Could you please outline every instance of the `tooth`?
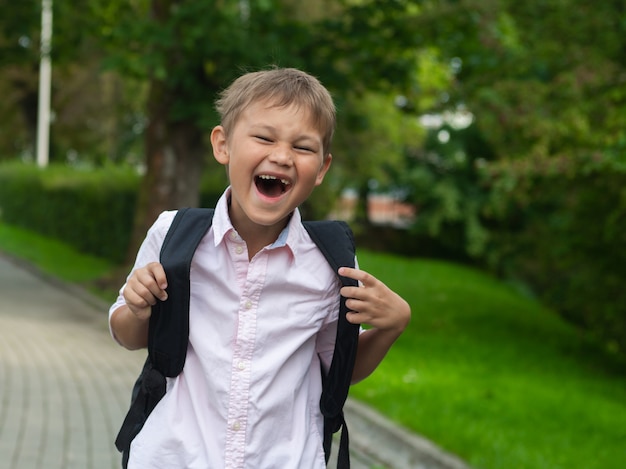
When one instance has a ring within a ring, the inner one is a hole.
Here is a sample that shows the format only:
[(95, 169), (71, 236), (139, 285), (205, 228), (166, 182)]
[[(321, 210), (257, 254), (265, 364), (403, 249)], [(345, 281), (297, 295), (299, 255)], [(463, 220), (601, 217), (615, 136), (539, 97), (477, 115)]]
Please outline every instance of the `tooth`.
[[(278, 180), (278, 178), (270, 175), (260, 175), (258, 176), (260, 179), (267, 180)], [(280, 182), (285, 185), (290, 185), (290, 184), (289, 180), (280, 178)]]

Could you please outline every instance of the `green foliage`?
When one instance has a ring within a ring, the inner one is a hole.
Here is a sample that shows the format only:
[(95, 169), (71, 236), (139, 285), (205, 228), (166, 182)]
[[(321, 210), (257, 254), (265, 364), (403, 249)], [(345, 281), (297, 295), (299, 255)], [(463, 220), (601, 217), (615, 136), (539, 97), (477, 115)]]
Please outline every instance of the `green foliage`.
[(477, 123), (483, 134), (500, 158), (547, 157), (582, 149), (595, 150), (615, 143), (615, 136), (622, 137), (626, 118), (625, 84), (623, 79), (626, 24), (622, 20), (625, 8), (617, 2), (604, 2), (597, 7), (582, 0), (567, 0), (556, 2), (497, 0), (482, 1), (425, 1), (424, 12), (418, 19), (419, 29), (428, 42), (438, 45), (442, 55), (461, 64), (450, 104), (464, 103), (477, 118)]
[(513, 168), (501, 168), (501, 173), (494, 177), (492, 225), (493, 240), (489, 250), (489, 260), (503, 275), (516, 278), (530, 285), (546, 303), (558, 310), (568, 319), (606, 341), (608, 348), (615, 352), (626, 353), (626, 293), (623, 287), (626, 261), (624, 246), (626, 242), (626, 169), (623, 163), (597, 156), (589, 158), (563, 159), (550, 166), (534, 165), (527, 160)]
[(425, 136), (425, 132), (413, 115), (405, 113), (394, 101), (394, 96), (370, 92), (359, 96), (350, 93), (341, 97), (345, 107), (340, 110), (338, 118), (338, 130), (334, 139), (332, 151), (334, 157), (330, 177), (340, 179), (343, 186), (358, 188), (365, 187), (372, 178), (384, 187), (389, 187), (396, 182), (394, 178), (403, 164), (404, 154), (407, 148), (414, 149), (419, 147)]
[(397, 92), (409, 96), (414, 90), (414, 77), (419, 39), (413, 28), (412, 20), (420, 13), (414, 2), (374, 0), (355, 2), (351, 0), (344, 0), (336, 3), (341, 5), (341, 13), (329, 15), (315, 26), (314, 42), (310, 46), (311, 58), (315, 68), (325, 71), (321, 75), (335, 88), (342, 90), (351, 90), (358, 94), (369, 89), (386, 92)]
[[(104, 39), (109, 46), (109, 54), (105, 64), (127, 76), (163, 85), (162, 105), (170, 112), (168, 119), (173, 122), (190, 121), (203, 128), (209, 128), (218, 122), (213, 106), (217, 93), (245, 70), (255, 70), (274, 64), (294, 66), (303, 64), (303, 58), (293, 50), (307, 40), (307, 32), (303, 27), (283, 14), (278, 1), (249, 2), (245, 9), (241, 2), (225, 2), (219, 3), (190, 0), (169, 0), (160, 2), (138, 2), (130, 7), (124, 2), (118, 4), (115, 16), (107, 9), (102, 10), (111, 22)], [(283, 41), (284, 37), (290, 37), (291, 41)]]
[[(431, 130), (423, 148), (407, 155), (407, 170), (396, 178), (400, 184), (409, 189), (407, 199), (417, 207), (418, 216), (410, 231), (422, 239), (430, 239), (432, 243), (455, 257), (480, 259), (484, 255), (489, 237), (488, 230), (484, 223), (482, 214), (488, 197), (488, 192), (481, 181), (480, 166), (493, 157), (490, 149), (474, 125), (465, 128), (457, 128), (448, 122), (440, 127)], [(421, 255), (438, 255), (434, 252), (425, 252)]]
[[(626, 332), (626, 303), (618, 285), (624, 276), (621, 237), (615, 233), (622, 231), (625, 209), (621, 201), (624, 182), (623, 157), (626, 146), (625, 38), (624, 5), (619, 2), (604, 2), (597, 7), (581, 0), (564, 0), (557, 2), (500, 0), (422, 1), (422, 13), (413, 21), (424, 41), (437, 48), (443, 59), (458, 63), (454, 86), (441, 106), (453, 109), (461, 103), (475, 116), (475, 124), (493, 158), (480, 157), (476, 185), (490, 199), (464, 207), (463, 202), (476, 200), (458, 178), (430, 194), (438, 195), (440, 217), (472, 219), (490, 231), (481, 241), (486, 262), (497, 272), (518, 279), (570, 320), (605, 338), (611, 349), (624, 351)], [(440, 186), (442, 177), (431, 177), (430, 183)], [(417, 174), (416, 185), (429, 180)], [(439, 231), (446, 236), (446, 226)]]
[(44, 171), (32, 165), (5, 164), (0, 167), (0, 202), (1, 218), (4, 222), (32, 230), (44, 235), (64, 241), (80, 251), (109, 259), (114, 263), (123, 261), (129, 239), (136, 199), (136, 192), (139, 179), (138, 174), (127, 168), (108, 168), (97, 171), (71, 169), (63, 166), (52, 166)]
[(359, 250), (358, 254), (361, 267), (384, 281), (404, 297), (412, 307), (412, 322), (371, 377), (351, 388), (351, 395), (363, 400), (388, 416), (463, 458), (473, 467), (488, 469), (555, 469), (581, 467), (599, 469), (620, 469), (626, 457), (623, 441), (626, 436), (626, 391), (625, 364), (604, 353), (597, 344), (587, 340), (555, 313), (485, 273), (445, 262), (402, 258)]
[[(40, 54), (41, 7), (42, 0), (24, 0), (16, 3), (5, 0), (0, 0), (0, 10), (4, 12), (0, 17), (0, 68), (17, 65), (29, 68), (38, 65)], [(90, 34), (93, 30), (94, 22), (94, 17), (77, 8), (69, 2), (57, 1), (53, 3), (53, 19), (52, 56), (55, 63), (66, 63), (79, 57), (84, 48), (92, 46)]]
[[(52, 87), (51, 104), (53, 118), (50, 135), (50, 160), (57, 162), (78, 160), (96, 162), (108, 159), (119, 161), (132, 154), (131, 149), (136, 151), (137, 139), (141, 122), (138, 109), (143, 102), (142, 84), (127, 81), (123, 84), (115, 74), (102, 73), (101, 62), (104, 47), (101, 34), (103, 24), (96, 7), (100, 0), (85, 0), (78, 9), (72, 2), (53, 1), (52, 56)], [(0, 103), (0, 160), (5, 161), (17, 155), (25, 159), (32, 159), (36, 148), (41, 17), (42, 0), (26, 0), (16, 3), (0, 0), (0, 75), (0, 94), (4, 98)]]

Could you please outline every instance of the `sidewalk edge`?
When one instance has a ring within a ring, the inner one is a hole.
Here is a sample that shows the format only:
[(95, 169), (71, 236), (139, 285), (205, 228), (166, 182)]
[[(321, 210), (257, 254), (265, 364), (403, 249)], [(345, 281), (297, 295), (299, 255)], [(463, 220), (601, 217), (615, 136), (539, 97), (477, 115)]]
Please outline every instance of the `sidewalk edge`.
[(447, 452), (432, 442), (394, 423), (367, 405), (349, 397), (345, 406), (346, 417), (350, 431), (351, 446), (360, 452), (367, 454), (387, 467), (401, 469), (409, 468), (418, 469), (471, 469), (468, 465), (455, 455)]

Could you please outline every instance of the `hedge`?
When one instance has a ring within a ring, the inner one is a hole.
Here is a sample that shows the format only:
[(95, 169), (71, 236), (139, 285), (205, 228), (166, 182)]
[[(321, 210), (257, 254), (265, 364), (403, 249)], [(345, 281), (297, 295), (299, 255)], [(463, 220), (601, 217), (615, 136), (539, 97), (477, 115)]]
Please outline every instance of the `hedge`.
[[(138, 173), (130, 167), (111, 167), (83, 169), (60, 165), (52, 165), (44, 169), (29, 164), (15, 163), (2, 163), (0, 167), (0, 221), (25, 228), (68, 243), (82, 252), (108, 259), (113, 262), (121, 264), (124, 260), (130, 240), (140, 180)], [(225, 187), (211, 189), (204, 184), (201, 199), (201, 203), (214, 204)]]
[(130, 237), (139, 180), (139, 176), (129, 168), (117, 168), (113, 167), (95, 170), (83, 170), (62, 166), (50, 166), (44, 170), (32, 165), (12, 163), (0, 165), (0, 217), (3, 222), (22, 227), (68, 243), (80, 251), (119, 262), (123, 260)]

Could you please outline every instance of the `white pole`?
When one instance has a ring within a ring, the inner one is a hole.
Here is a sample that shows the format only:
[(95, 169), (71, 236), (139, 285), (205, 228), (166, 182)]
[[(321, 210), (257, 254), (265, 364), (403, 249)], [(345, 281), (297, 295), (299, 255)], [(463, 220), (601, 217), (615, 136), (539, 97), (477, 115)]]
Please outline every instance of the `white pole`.
[(49, 154), (50, 111), (51, 91), (51, 60), (50, 56), (52, 29), (52, 0), (42, 0), (41, 29), (41, 51), (39, 81), (38, 112), (37, 143), (37, 163), (39, 167), (44, 167), (48, 166)]

